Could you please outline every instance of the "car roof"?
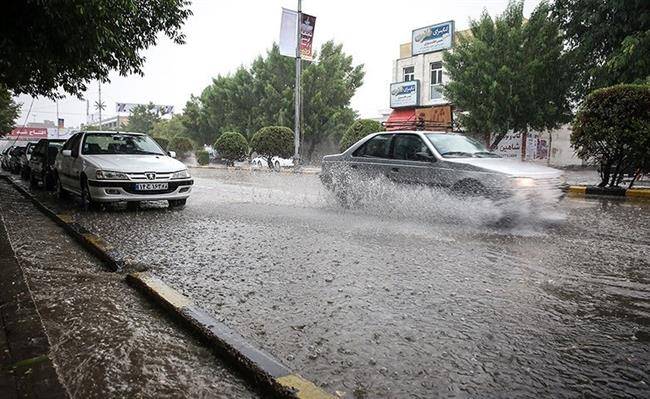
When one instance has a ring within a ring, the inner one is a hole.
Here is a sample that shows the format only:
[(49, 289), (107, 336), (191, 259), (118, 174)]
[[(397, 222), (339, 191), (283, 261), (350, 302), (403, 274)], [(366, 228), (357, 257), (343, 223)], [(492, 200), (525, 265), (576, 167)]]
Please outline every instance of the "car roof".
[(100, 130), (96, 131), (80, 131), (80, 133), (92, 133), (111, 134), (119, 134), (138, 135), (144, 135), (146, 134), (137, 132), (121, 131), (107, 131)]
[(463, 134), (460, 132), (451, 132), (441, 131), (421, 130), (401, 130), (397, 131), (385, 131), (379, 132), (377, 133), (384, 134), (416, 134), (420, 133), (425, 134), (433, 133), (438, 134), (445, 134), (449, 135), (456, 134)]

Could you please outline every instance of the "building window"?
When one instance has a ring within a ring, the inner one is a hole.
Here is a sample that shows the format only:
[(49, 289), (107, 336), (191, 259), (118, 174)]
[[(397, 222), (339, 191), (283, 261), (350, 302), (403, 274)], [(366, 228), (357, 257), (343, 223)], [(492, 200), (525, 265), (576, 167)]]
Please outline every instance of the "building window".
[(409, 66), (411, 67), (407, 67), (403, 68), (403, 81), (413, 81), (415, 78), (414, 70), (414, 66)]
[(432, 99), (438, 99), (442, 98), (442, 90), (441, 86), (443, 82), (443, 75), (442, 62), (433, 62), (431, 64), (430, 97)]

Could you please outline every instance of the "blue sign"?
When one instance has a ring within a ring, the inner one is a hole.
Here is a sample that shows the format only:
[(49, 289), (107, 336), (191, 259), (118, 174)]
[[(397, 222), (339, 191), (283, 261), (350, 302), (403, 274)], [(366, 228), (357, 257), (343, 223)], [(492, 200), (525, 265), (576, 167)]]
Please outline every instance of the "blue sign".
[(412, 32), (412, 55), (429, 53), (443, 50), (451, 48), (453, 44), (454, 26), (454, 21), (449, 21), (443, 23), (429, 26), (417, 29)]
[(390, 91), (390, 108), (411, 107), (419, 105), (419, 83), (418, 79), (413, 81), (401, 82), (391, 84)]

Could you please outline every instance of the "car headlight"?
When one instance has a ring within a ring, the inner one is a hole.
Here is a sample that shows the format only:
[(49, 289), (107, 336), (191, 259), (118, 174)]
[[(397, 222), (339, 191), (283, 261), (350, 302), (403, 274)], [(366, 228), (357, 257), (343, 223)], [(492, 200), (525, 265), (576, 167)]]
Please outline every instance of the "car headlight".
[(190, 175), (187, 169), (186, 169), (176, 172), (173, 173), (171, 178), (174, 179), (180, 179), (189, 178), (190, 176)]
[(96, 173), (96, 178), (99, 180), (127, 180), (129, 179), (127, 175), (127, 174), (120, 172), (101, 170), (97, 170)]
[(531, 178), (523, 177), (517, 177), (513, 179), (513, 186), (517, 188), (527, 188), (534, 187), (536, 184), (535, 180)]

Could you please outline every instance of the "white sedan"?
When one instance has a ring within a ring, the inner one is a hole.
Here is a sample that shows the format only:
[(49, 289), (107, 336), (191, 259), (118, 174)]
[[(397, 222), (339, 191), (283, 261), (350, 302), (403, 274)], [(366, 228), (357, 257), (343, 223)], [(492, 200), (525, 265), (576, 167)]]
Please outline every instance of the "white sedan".
[[(271, 160), (272, 165), (275, 170), (279, 170), (283, 168), (293, 167), (294, 165), (293, 160), (279, 157), (274, 155)], [(251, 160), (251, 165), (254, 167), (260, 168), (264, 167), (268, 168), (268, 163), (266, 158), (262, 157), (257, 157)]]
[(173, 157), (173, 152), (167, 153), (150, 137), (142, 133), (98, 132), (77, 132), (67, 140), (55, 160), (55, 179), (58, 195), (63, 198), (67, 193), (73, 193), (81, 196), (84, 207), (100, 202), (112, 202), (125, 201), (132, 205), (142, 201), (167, 200), (170, 207), (182, 207), (191, 193), (193, 182), (185, 165)]

